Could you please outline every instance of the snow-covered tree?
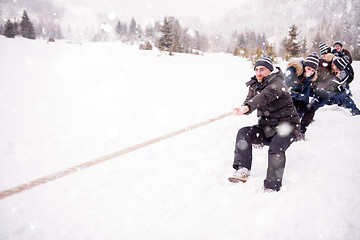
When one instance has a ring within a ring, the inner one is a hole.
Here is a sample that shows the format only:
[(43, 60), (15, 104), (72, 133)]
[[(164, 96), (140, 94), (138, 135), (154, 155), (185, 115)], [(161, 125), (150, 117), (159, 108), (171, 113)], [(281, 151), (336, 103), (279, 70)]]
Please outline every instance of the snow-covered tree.
[(118, 22), (116, 26), (116, 33), (119, 34), (120, 38), (122, 38), (124, 40), (126, 35), (127, 35), (128, 30), (127, 27), (126, 23), (123, 23), (119, 21)]
[(129, 34), (132, 35), (136, 35), (137, 33), (137, 24), (134, 18), (132, 18), (129, 26)]
[(0, 35), (4, 35), (4, 29), (5, 29), (3, 25), (4, 24), (0, 24)]
[(158, 48), (163, 51), (169, 51), (174, 41), (173, 34), (173, 27), (170, 21), (169, 22), (166, 16), (163, 21), (163, 25), (161, 27), (161, 31), (162, 35), (158, 41)]
[(297, 26), (296, 25), (292, 25), (289, 30), (289, 37), (285, 43), (285, 48), (290, 57), (298, 57), (300, 53), (301, 49), (301, 45), (299, 41), (297, 39), (298, 35), (299, 35)]
[(10, 38), (14, 38), (16, 35), (16, 31), (13, 23), (9, 20), (8, 19), (5, 25), (4, 33), (5, 37)]
[(35, 31), (34, 27), (28, 16), (27, 12), (24, 10), (22, 18), (20, 25), (21, 31), (22, 36), (29, 39), (34, 39), (36, 38)]

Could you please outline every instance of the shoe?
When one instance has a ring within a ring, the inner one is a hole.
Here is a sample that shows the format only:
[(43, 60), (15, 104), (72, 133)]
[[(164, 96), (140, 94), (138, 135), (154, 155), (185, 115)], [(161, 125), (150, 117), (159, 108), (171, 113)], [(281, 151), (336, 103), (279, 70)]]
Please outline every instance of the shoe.
[(250, 176), (250, 172), (247, 168), (243, 167), (235, 171), (232, 176), (228, 178), (229, 181), (233, 183), (243, 182), (245, 183), (247, 181), (249, 176)]
[(352, 116), (359, 116), (360, 114), (360, 112), (354, 112), (353, 111)]
[(300, 133), (298, 136), (297, 141), (305, 141), (306, 140), (305, 135), (305, 133)]

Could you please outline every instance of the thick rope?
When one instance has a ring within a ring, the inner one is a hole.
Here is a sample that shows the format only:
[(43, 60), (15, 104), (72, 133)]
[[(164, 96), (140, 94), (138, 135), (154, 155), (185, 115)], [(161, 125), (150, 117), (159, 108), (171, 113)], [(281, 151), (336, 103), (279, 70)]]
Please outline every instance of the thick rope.
[(55, 173), (32, 181), (4, 191), (0, 192), (0, 200), (5, 198), (22, 192), (33, 188), (40, 185), (50, 182), (65, 176), (76, 172), (81, 170), (101, 163), (117, 157), (139, 149), (158, 142), (175, 136), (180, 134), (194, 129), (224, 118), (230, 116), (235, 113), (232, 111), (207, 120), (178, 130), (149, 140), (126, 148), (121, 150), (98, 158), (66, 169)]

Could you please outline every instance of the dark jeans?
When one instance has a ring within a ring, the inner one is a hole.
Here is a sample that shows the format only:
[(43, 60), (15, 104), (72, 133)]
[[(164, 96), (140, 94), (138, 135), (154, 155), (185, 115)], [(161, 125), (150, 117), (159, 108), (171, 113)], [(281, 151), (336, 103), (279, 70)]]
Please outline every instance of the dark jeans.
[(292, 133), (286, 136), (281, 136), (278, 134), (276, 134), (272, 137), (266, 138), (264, 131), (258, 126), (251, 127), (247, 127), (241, 128), (238, 132), (236, 140), (235, 152), (233, 168), (237, 170), (241, 167), (244, 167), (251, 170), (252, 162), (252, 144), (261, 144), (269, 146), (268, 155), (268, 166), (266, 179), (264, 181), (264, 187), (272, 189), (279, 191), (282, 185), (282, 181), (285, 164), (286, 160), (285, 151), (296, 139), (295, 135)]
[(302, 101), (295, 100), (293, 101), (300, 118), (301, 118), (301, 133), (305, 133), (309, 125), (313, 120), (313, 118), (315, 114), (316, 109), (314, 105), (313, 104)]
[(360, 113), (360, 110), (359, 110), (354, 102), (346, 92), (331, 92), (329, 93), (330, 97), (327, 103), (328, 105), (337, 104), (342, 106), (351, 110), (352, 114), (356, 114)]

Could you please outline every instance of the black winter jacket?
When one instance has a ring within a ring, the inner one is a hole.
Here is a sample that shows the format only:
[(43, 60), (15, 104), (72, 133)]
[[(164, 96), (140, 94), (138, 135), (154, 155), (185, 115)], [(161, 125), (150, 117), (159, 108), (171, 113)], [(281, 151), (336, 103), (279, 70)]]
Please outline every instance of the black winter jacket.
[(310, 89), (311, 84), (316, 81), (317, 77), (317, 72), (315, 72), (312, 76), (308, 77), (305, 77), (304, 74), (305, 72), (303, 63), (305, 62), (301, 60), (298, 60), (292, 59), (288, 65), (284, 75), (285, 79), (285, 81), (290, 90), (291, 97), (295, 100), (306, 102), (308, 103), (309, 101)]
[(243, 105), (247, 105), (250, 109), (247, 115), (257, 109), (257, 116), (260, 118), (258, 123), (265, 133), (266, 137), (271, 137), (277, 133), (279, 126), (285, 123), (289, 123), (292, 128), (291, 132), (298, 136), (299, 130), (299, 119), (298, 114), (294, 105), (287, 86), (285, 83), (283, 74), (280, 68), (277, 67), (269, 76), (263, 78), (261, 83), (259, 83), (254, 75), (246, 84), (249, 88), (248, 94)]
[(332, 79), (327, 89), (329, 91), (334, 92), (338, 92), (345, 91), (346, 87), (353, 81), (354, 77), (354, 71), (351, 65), (349, 63), (344, 70), (340, 71), (340, 72), (336, 77)]

